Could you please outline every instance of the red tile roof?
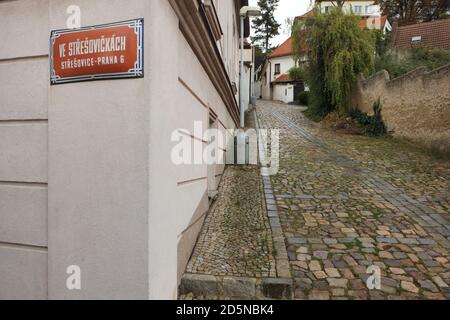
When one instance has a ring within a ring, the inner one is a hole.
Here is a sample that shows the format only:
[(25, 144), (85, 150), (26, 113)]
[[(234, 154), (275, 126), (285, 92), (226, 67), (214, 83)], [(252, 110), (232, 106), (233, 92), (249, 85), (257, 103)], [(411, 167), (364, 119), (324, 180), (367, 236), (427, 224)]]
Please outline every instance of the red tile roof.
[(314, 15), (314, 11), (312, 10), (309, 11), (304, 14), (300, 16), (295, 17), (296, 21), (298, 19), (302, 19), (306, 17), (312, 16)]
[(379, 17), (374, 17), (362, 18), (359, 22), (359, 27), (362, 29), (375, 29), (384, 30), (387, 20), (387, 16), (383, 16)]
[(276, 79), (274, 82), (287, 82), (291, 81), (291, 80), (288, 74), (283, 74), (281, 75), (277, 78)]
[[(425, 47), (434, 48), (450, 49), (450, 19), (443, 19), (430, 22), (416, 24), (403, 26), (394, 28), (393, 41), (394, 47), (399, 48)], [(413, 44), (411, 40), (415, 37), (421, 37), (421, 40)]]
[(279, 46), (270, 53), (269, 58), (272, 58), (284, 56), (291, 55), (293, 54), (293, 50), (292, 39), (290, 36), (286, 41)]

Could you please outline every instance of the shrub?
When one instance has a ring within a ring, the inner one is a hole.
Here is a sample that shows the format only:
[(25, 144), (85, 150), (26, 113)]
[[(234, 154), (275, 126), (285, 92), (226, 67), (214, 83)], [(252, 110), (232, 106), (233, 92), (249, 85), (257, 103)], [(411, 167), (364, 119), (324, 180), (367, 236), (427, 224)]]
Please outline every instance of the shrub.
[(376, 137), (377, 136), (382, 136), (387, 133), (387, 129), (382, 117), (382, 107), (379, 98), (373, 105), (374, 116), (371, 116), (356, 109), (351, 112), (351, 117), (357, 121), (360, 125), (364, 127), (364, 133), (368, 136)]
[(439, 139), (429, 143), (429, 148), (428, 146), (429, 152), (430, 154), (438, 159), (446, 160), (450, 160), (450, 142), (446, 139)]
[(298, 67), (293, 67), (288, 70), (289, 75), (289, 78), (292, 80), (297, 81), (301, 81), (305, 80), (305, 72), (302, 68)]
[(387, 70), (392, 78), (395, 78), (405, 74), (419, 67), (425, 67), (429, 70), (435, 69), (450, 63), (450, 50), (423, 48), (412, 49), (406, 57), (399, 58), (391, 52), (386, 53), (377, 57), (375, 64), (375, 71)]
[(345, 14), (341, 9), (337, 8), (323, 15), (318, 9), (314, 10), (314, 15), (294, 24), (293, 31), (293, 43), (295, 53), (298, 59), (305, 54), (305, 46), (308, 57), (308, 65), (306, 75), (308, 86), (310, 87), (309, 114), (323, 118), (330, 112), (336, 110), (342, 115), (348, 114), (350, 105), (350, 96), (358, 74), (362, 73), (367, 76), (373, 70), (374, 54), (374, 40), (369, 31), (361, 30), (358, 25), (360, 18), (352, 14)]
[(309, 92), (305, 91), (299, 93), (297, 99), (300, 103), (301, 104), (307, 106), (309, 105)]

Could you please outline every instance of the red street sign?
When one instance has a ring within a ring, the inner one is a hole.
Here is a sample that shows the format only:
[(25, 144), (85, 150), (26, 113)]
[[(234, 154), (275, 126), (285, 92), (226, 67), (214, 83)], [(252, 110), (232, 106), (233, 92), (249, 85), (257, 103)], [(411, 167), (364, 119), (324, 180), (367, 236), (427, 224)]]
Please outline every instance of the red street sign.
[(144, 76), (143, 63), (143, 19), (125, 21), (76, 29), (56, 30), (51, 32), (50, 43), (51, 84), (57, 84), (82, 81), (123, 78), (138, 78)]

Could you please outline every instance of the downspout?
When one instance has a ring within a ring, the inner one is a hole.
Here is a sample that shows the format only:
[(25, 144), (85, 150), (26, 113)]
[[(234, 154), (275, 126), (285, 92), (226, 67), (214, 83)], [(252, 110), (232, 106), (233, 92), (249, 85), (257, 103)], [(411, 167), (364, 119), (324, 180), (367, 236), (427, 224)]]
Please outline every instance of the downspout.
[(272, 64), (270, 60), (268, 60), (269, 66), (269, 80), (268, 85), (269, 83), (269, 95), (270, 95), (269, 99), (272, 100), (273, 100), (272, 84), (270, 83), (272, 83), (271, 79), (272, 71)]

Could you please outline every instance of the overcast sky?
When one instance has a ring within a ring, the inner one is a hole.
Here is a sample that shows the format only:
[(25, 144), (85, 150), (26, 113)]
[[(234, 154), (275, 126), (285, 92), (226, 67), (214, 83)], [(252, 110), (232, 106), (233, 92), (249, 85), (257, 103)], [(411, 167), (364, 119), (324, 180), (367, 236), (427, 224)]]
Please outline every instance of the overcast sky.
[[(272, 38), (271, 44), (275, 46), (279, 45), (283, 42), (290, 36), (290, 32), (286, 29), (286, 24), (285, 22), (287, 18), (293, 18), (297, 16), (301, 15), (307, 12), (310, 5), (311, 0), (280, 0), (279, 5), (275, 13), (275, 17), (281, 25), (280, 31), (280, 35), (273, 39)], [(249, 5), (253, 6), (257, 5), (258, 0), (250, 0)]]

